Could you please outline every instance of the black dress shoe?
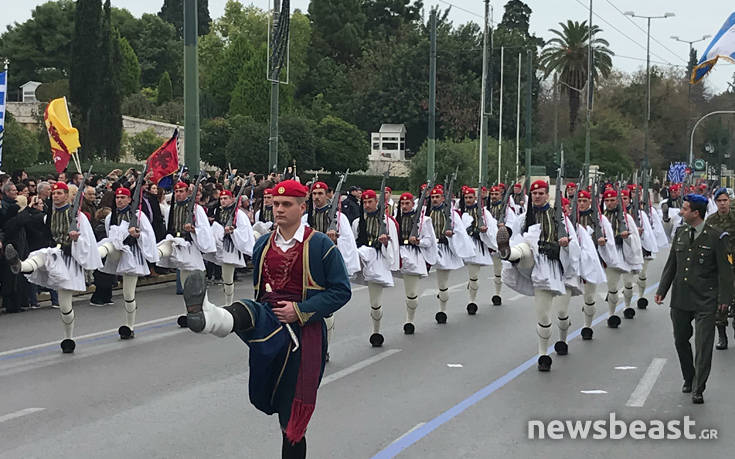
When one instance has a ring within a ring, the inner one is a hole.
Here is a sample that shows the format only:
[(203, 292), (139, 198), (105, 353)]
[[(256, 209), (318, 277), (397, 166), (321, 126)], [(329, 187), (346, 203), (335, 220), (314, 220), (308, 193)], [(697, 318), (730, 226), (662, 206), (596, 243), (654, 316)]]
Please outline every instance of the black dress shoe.
[(692, 396), (692, 402), (695, 404), (702, 404), (704, 403), (703, 394), (699, 393), (694, 393)]
[(683, 386), (682, 387), (682, 393), (691, 393), (692, 391), (692, 383), (690, 382), (684, 382)]

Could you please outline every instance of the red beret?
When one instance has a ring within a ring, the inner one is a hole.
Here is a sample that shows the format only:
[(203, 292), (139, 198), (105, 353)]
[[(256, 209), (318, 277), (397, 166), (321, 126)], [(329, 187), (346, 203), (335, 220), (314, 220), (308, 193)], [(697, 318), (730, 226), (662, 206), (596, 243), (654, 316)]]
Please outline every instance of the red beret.
[(496, 185), (494, 186), (492, 186), (490, 190), (492, 192), (500, 192), (502, 191), (500, 187)]
[(384, 192), (388, 193), (392, 193), (392, 189), (390, 187), (386, 186), (384, 190)]
[(482, 192), (486, 192), (488, 191), (487, 187), (483, 186), (482, 187)]
[(188, 189), (188, 185), (184, 182), (182, 181), (180, 181), (175, 184), (174, 189)]
[(400, 197), (399, 201), (408, 200), (412, 201), (414, 200), (414, 196), (409, 192), (404, 192)]
[(606, 190), (603, 195), (604, 200), (605, 199), (612, 198), (616, 198), (617, 196), (617, 192), (614, 190)]
[(274, 196), (299, 197), (306, 197), (308, 189), (295, 180), (286, 180), (278, 183), (274, 188)]
[(377, 199), (377, 195), (375, 191), (371, 189), (366, 189), (368, 190), (363, 191), (362, 196), (362, 200), (369, 199)]
[(476, 191), (473, 187), (465, 186), (467, 187), (463, 187), (463, 195), (476, 195)]
[(61, 182), (56, 182), (52, 187), (52, 191), (58, 190), (62, 190), (67, 191), (69, 190), (67, 185), (65, 183)]
[(501, 183), (498, 184), (498, 186), (504, 190), (505, 188), (506, 190), (506, 186), (505, 184), (501, 182)]
[(610, 183), (609, 183), (605, 185), (605, 190), (609, 190), (614, 188), (612, 184)]
[(444, 194), (444, 190), (442, 185), (438, 184), (432, 190), (430, 194), (433, 195), (442, 195)]
[(219, 197), (226, 196), (233, 197), (233, 195), (232, 191), (228, 190), (222, 190), (219, 195), (221, 196)]
[(548, 184), (548, 183), (543, 180), (538, 180), (533, 182), (531, 186), (531, 190), (544, 189), (548, 190), (549, 185)]
[(707, 188), (707, 185), (705, 183), (701, 183), (699, 186), (699, 188), (703, 190)]
[(423, 183), (420, 187), (420, 190), (423, 191), (428, 185), (427, 183)]
[(265, 188), (263, 192), (264, 195), (268, 195), (272, 196), (274, 193), (272, 188)]
[(570, 200), (567, 198), (562, 197), (562, 206), (568, 206), (570, 204)]
[(567, 189), (572, 188), (576, 188), (577, 186), (574, 182), (571, 182), (567, 183), (566, 187)]
[(130, 197), (131, 197), (131, 190), (125, 187), (118, 187), (115, 193), (116, 196), (123, 195)]
[(634, 184), (628, 184), (627, 187), (628, 190), (631, 190), (636, 188), (636, 185)]
[(315, 182), (312, 186), (312, 190), (319, 189), (327, 191), (328, 187), (325, 182), (317, 181), (319, 182)]
[(630, 190), (628, 189), (621, 191), (622, 196), (629, 197), (630, 197)]
[(584, 198), (591, 199), (591, 196), (589, 191), (584, 190), (580, 190), (579, 193), (579, 198)]
[(522, 188), (522, 184), (520, 183), (516, 183), (515, 185), (514, 183), (514, 188)]

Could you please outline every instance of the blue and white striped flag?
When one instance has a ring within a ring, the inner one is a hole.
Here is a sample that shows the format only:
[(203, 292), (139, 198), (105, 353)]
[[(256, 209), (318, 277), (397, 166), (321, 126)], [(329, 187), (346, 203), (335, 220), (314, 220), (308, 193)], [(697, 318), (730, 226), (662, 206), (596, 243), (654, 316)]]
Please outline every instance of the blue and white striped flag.
[(7, 91), (7, 70), (0, 73), (0, 168), (2, 165), (2, 154), (4, 134), (5, 118), (6, 95)]
[(723, 58), (735, 64), (735, 13), (732, 13), (714, 37), (702, 55), (698, 65), (693, 69), (691, 77), (691, 83), (694, 84), (698, 82), (712, 69), (719, 58)]
[(680, 183), (684, 182), (686, 175), (687, 164), (683, 162), (671, 163), (669, 169), (667, 176), (668, 181), (671, 183)]

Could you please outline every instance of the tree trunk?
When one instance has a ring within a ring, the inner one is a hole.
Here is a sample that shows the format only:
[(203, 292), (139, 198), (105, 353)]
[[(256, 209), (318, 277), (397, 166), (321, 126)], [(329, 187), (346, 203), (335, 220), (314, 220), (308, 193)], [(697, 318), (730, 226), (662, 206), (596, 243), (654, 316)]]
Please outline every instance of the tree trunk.
[(575, 132), (577, 118), (580, 106), (580, 95), (577, 91), (569, 90), (569, 131), (571, 135)]

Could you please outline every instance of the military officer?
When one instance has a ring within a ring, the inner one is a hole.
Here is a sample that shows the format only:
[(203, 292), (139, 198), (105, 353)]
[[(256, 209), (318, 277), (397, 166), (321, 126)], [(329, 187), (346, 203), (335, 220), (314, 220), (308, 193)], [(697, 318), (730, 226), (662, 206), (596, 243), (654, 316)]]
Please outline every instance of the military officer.
[[(699, 404), (704, 403), (703, 394), (711, 366), (716, 310), (725, 313), (732, 297), (733, 277), (732, 268), (727, 259), (728, 235), (706, 223), (703, 219), (707, 208), (707, 197), (690, 193), (685, 197), (680, 213), (686, 224), (677, 230), (655, 297), (656, 304), (662, 304), (668, 290), (672, 288), (670, 317), (672, 321), (675, 345), (678, 354), (684, 381), (682, 392), (692, 394), (692, 403)], [(693, 357), (690, 342), (693, 333), (695, 337), (695, 354)]]
[[(735, 251), (735, 212), (732, 212), (730, 206), (730, 199), (728, 194), (726, 188), (720, 188), (714, 192), (714, 197), (717, 207), (717, 212), (709, 216), (706, 221), (707, 224), (730, 235), (727, 255), (730, 261)], [(718, 310), (716, 316), (716, 326), (718, 333), (718, 342), (715, 349), (722, 350), (727, 349), (728, 345), (727, 333), (726, 332), (728, 321), (727, 312), (721, 312)], [(733, 323), (735, 328), (735, 320)]]

